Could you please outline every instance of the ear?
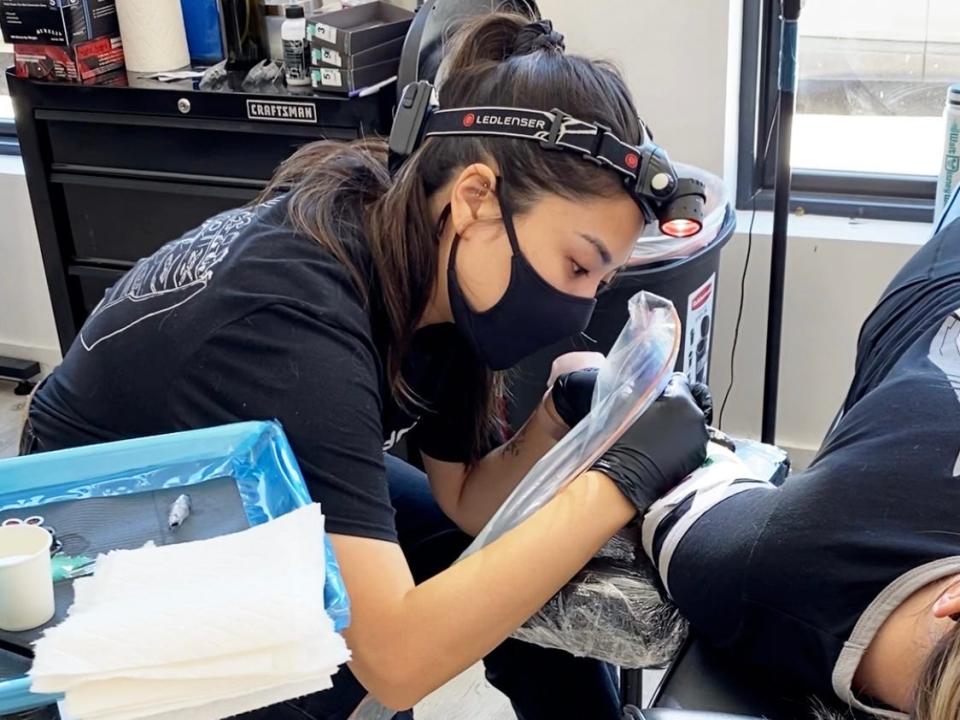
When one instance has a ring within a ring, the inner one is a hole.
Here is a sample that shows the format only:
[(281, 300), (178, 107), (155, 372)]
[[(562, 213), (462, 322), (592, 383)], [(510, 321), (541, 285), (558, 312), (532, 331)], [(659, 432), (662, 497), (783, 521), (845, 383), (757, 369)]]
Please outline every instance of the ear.
[(943, 590), (933, 607), (934, 616), (938, 618), (944, 618), (960, 616), (960, 576), (958, 576)]
[(463, 170), (453, 183), (450, 200), (451, 206), (451, 223), (458, 234), (463, 235), (467, 228), (475, 222), (500, 219), (500, 209), (495, 195), (497, 179), (497, 172), (485, 163), (474, 163)]

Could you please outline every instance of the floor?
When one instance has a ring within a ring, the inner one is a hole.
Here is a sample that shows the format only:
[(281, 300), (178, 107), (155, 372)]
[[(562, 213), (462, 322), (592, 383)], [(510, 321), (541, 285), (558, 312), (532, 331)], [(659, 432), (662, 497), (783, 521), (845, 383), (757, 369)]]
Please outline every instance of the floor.
[[(484, 678), (482, 666), (478, 664), (422, 701), (416, 708), (416, 720), (514, 720), (515, 716), (506, 697), (489, 685)], [(16, 455), (26, 398), (15, 396), (11, 386), (0, 381), (0, 458)], [(649, 698), (659, 679), (660, 672), (647, 672), (644, 678), (645, 698)]]

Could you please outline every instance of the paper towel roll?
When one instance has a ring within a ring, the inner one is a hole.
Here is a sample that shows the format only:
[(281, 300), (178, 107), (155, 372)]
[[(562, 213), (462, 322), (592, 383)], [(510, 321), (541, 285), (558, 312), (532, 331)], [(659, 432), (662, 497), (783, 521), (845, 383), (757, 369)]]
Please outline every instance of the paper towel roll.
[(156, 73), (174, 70), (190, 64), (189, 52), (180, 0), (117, 0), (116, 6), (127, 69), (134, 72)]

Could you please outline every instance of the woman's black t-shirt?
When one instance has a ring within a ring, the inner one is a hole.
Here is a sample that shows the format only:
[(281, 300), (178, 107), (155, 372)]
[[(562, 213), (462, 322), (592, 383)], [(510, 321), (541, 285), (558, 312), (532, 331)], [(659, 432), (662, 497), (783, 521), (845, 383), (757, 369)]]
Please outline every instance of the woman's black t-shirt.
[[(396, 530), (385, 477), (383, 454), (408, 431), (415, 433), (418, 446), (431, 457), (454, 462), (466, 460), (473, 431), (470, 418), (456, 411), (460, 372), (476, 359), (452, 325), (433, 326), (418, 332), (404, 367), (405, 379), (428, 410), (410, 413), (392, 401), (386, 378), (380, 315), (362, 297), (345, 266), (313, 240), (295, 232), (286, 221), (285, 197), (265, 204), (222, 213), (138, 263), (107, 294), (89, 318), (61, 364), (40, 388), (31, 406), (30, 419), (42, 451), (250, 420), (279, 419), (298, 458), (312, 497), (323, 505), (327, 529), (333, 533), (396, 541)], [(351, 253), (365, 263), (364, 240), (353, 231), (347, 242)]]

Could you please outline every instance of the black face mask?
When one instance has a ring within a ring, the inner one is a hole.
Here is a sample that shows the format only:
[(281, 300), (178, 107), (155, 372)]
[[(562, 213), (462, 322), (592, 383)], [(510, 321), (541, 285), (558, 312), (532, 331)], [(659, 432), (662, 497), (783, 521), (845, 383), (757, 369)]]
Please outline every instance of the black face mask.
[(501, 179), (499, 197), (503, 220), (513, 253), (509, 285), (501, 299), (489, 310), (478, 312), (469, 307), (456, 274), (456, 259), (460, 236), (454, 236), (448, 267), (448, 293), (456, 325), (468, 340), (481, 360), (492, 370), (506, 370), (536, 351), (586, 330), (596, 305), (596, 299), (576, 296), (558, 290), (541, 277), (525, 258), (518, 243), (512, 213), (503, 200)]

